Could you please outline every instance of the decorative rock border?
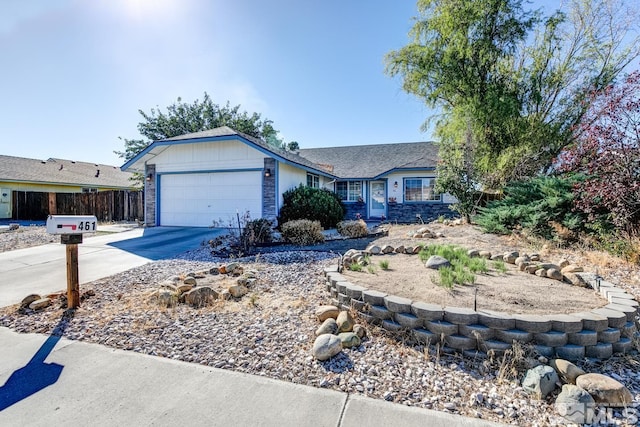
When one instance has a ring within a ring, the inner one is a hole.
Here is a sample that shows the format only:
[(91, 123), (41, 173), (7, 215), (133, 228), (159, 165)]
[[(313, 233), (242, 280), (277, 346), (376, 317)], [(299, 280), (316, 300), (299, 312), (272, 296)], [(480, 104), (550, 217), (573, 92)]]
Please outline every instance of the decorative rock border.
[(513, 314), (488, 310), (475, 311), (467, 308), (445, 307), (387, 294), (350, 283), (346, 277), (339, 273), (338, 265), (324, 269), (326, 288), (331, 294), (333, 304), (345, 310), (355, 308), (364, 319), (392, 331), (410, 331), (416, 341), (426, 344), (443, 343), (445, 351), (456, 351), (475, 356), (485, 354), (490, 350), (500, 353), (511, 347), (513, 341), (525, 343), (532, 342), (539, 353), (544, 357), (572, 360), (586, 358), (607, 359), (615, 353), (625, 353), (632, 349), (632, 339), (637, 330), (635, 319), (638, 314), (639, 303), (632, 296), (613, 284), (602, 280), (592, 273), (574, 273), (610, 303), (606, 306), (588, 311), (568, 314), (533, 315)]

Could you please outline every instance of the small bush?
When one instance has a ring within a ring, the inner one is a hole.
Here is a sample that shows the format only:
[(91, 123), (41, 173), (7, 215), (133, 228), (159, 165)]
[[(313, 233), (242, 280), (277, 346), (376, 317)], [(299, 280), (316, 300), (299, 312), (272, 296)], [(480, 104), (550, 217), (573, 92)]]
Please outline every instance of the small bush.
[(493, 262), (493, 269), (497, 271), (502, 274), (506, 274), (507, 270), (507, 268), (505, 263), (506, 262), (497, 260)]
[(249, 246), (253, 246), (257, 244), (273, 242), (273, 235), (272, 222), (267, 219), (261, 218), (247, 222), (242, 233), (241, 240)]
[(350, 220), (342, 221), (337, 224), (337, 229), (338, 233), (344, 236), (352, 238), (363, 237), (368, 235), (368, 231), (366, 223), (362, 219), (358, 220)]
[(325, 189), (312, 188), (301, 184), (299, 187), (286, 191), (283, 195), (283, 204), (280, 210), (279, 220), (279, 224), (283, 224), (295, 220), (306, 219), (320, 222), (321, 226), (328, 229), (336, 226), (336, 224), (344, 218), (345, 211), (341, 201), (338, 195)]
[(381, 260), (379, 263), (380, 267), (384, 270), (389, 270), (389, 261), (387, 260)]
[(357, 263), (353, 263), (348, 266), (348, 269), (351, 271), (357, 272), (361, 272), (363, 268), (363, 266)]
[(281, 225), (282, 237), (287, 241), (297, 245), (308, 245), (325, 241), (324, 240), (323, 230), (319, 221), (314, 221), (304, 219), (300, 220), (296, 220), (287, 222)]
[(369, 264), (367, 267), (367, 271), (371, 274), (375, 274), (376, 268), (375, 270), (375, 266), (373, 264)]
[(468, 266), (469, 270), (473, 273), (487, 273), (488, 271), (487, 263), (485, 258), (471, 258), (468, 263)]

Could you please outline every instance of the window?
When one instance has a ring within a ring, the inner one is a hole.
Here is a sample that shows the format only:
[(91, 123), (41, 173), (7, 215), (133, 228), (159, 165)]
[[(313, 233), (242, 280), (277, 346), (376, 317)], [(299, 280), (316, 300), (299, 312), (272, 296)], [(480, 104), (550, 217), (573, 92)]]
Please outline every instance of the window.
[(342, 201), (351, 202), (362, 201), (362, 181), (341, 181), (336, 183), (336, 192)]
[(307, 177), (307, 186), (310, 187), (315, 188), (319, 188), (319, 176), (317, 175), (309, 174), (308, 172)]
[(435, 178), (406, 178), (404, 184), (404, 201), (409, 202), (439, 201), (441, 195), (434, 190), (435, 182)]

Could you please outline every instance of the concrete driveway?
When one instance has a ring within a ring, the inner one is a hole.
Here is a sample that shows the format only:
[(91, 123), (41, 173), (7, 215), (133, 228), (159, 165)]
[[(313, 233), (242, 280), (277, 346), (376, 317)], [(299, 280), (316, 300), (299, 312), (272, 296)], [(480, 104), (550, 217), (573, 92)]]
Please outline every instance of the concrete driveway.
[[(157, 260), (168, 259), (188, 250), (195, 249), (212, 238), (225, 233), (224, 229), (169, 227), (140, 228), (114, 233), (85, 238), (83, 243), (79, 245), (79, 279), (80, 285), (99, 279)], [(58, 243), (0, 253), (0, 307), (18, 303), (26, 296), (31, 293), (45, 294), (65, 290), (67, 286), (66, 271), (66, 255), (65, 246)]]

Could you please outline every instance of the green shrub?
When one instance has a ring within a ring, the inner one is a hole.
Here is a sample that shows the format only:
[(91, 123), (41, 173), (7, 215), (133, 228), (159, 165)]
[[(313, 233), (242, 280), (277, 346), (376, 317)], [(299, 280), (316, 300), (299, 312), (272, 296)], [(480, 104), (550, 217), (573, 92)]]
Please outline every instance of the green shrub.
[(283, 238), (287, 241), (299, 245), (308, 245), (325, 241), (324, 240), (323, 230), (319, 221), (314, 221), (303, 219), (299, 220), (294, 220), (282, 224), (281, 229)]
[(344, 236), (352, 238), (363, 237), (368, 235), (368, 230), (365, 221), (361, 220), (347, 220), (338, 222), (337, 227), (338, 233)]
[(473, 220), (487, 232), (501, 234), (508, 234), (511, 230), (522, 227), (529, 230), (534, 234), (548, 239), (564, 237), (559, 235), (558, 230), (563, 228), (571, 232), (579, 231), (585, 227), (585, 217), (581, 213), (573, 211), (574, 201), (573, 187), (584, 178), (577, 176), (566, 176), (562, 177), (544, 176), (509, 184), (504, 188), (504, 199), (491, 202), (484, 208), (480, 208), (480, 212)]
[(344, 218), (345, 211), (339, 196), (332, 192), (325, 189), (312, 188), (301, 184), (299, 187), (286, 191), (283, 195), (283, 204), (280, 210), (279, 220), (279, 224), (283, 224), (295, 220), (306, 219), (314, 221), (319, 221), (322, 227), (327, 228), (334, 228), (338, 222)]
[(363, 266), (357, 263), (351, 263), (353, 264), (349, 264), (348, 269), (351, 271), (357, 272), (361, 272), (363, 268)]
[(503, 261), (497, 260), (495, 261), (494, 261), (492, 266), (494, 270), (498, 271), (499, 273), (504, 274), (507, 272), (507, 268), (505, 262)]
[(384, 270), (389, 270), (389, 261), (387, 260), (381, 260), (379, 263), (380, 267)]

